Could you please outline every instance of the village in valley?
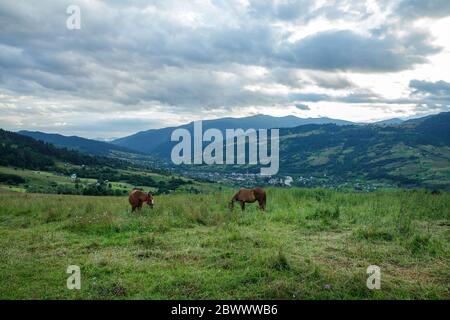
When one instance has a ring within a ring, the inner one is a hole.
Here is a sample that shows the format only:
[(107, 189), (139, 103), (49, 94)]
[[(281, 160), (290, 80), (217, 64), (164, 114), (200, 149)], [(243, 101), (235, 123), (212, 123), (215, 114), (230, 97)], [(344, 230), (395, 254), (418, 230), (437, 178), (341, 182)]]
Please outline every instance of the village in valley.
[(295, 176), (287, 175), (265, 176), (258, 174), (260, 173), (222, 172), (192, 171), (183, 171), (182, 174), (189, 177), (226, 185), (237, 185), (247, 187), (262, 185), (281, 187), (304, 187), (319, 188), (342, 189), (350, 189), (360, 191), (370, 192), (382, 188), (397, 188), (396, 184), (385, 182), (373, 182), (361, 179), (346, 180), (324, 174), (320, 176), (301, 176), (303, 175)]

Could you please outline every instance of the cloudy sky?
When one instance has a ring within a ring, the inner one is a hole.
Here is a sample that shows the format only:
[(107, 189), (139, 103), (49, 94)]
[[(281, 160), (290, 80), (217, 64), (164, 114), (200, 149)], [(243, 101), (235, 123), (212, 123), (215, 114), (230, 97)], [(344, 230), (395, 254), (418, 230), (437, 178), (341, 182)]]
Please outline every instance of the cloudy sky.
[[(396, 117), (407, 118), (450, 110), (450, 0), (351, 1), (263, 0), (155, 1), (133, 0), (35, 1), (0, 1), (0, 127), (10, 130), (30, 129), (95, 138), (120, 137), (142, 130), (180, 124), (194, 120), (230, 116), (238, 117), (260, 113), (279, 116), (292, 115), (303, 117), (325, 116), (355, 121), (372, 121)], [(71, 5), (79, 6), (81, 14), (81, 30), (67, 29), (67, 8)]]

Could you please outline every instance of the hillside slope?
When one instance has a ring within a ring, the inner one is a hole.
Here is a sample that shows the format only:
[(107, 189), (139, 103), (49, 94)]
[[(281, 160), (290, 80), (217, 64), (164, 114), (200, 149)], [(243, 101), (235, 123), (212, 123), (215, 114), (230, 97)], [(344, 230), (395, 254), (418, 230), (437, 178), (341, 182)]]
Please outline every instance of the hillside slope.
[[(450, 112), (404, 122), (398, 125), (387, 126), (371, 125), (358, 125), (338, 126), (334, 124), (314, 125), (304, 125), (293, 128), (280, 129), (280, 166), (279, 175), (292, 175), (296, 182), (302, 181), (303, 185), (330, 186), (341, 186), (348, 182), (357, 180), (368, 181), (380, 181), (402, 186), (409, 186), (434, 187), (450, 189)], [(224, 172), (259, 173), (259, 166), (236, 166), (186, 166), (182, 169), (197, 172)], [(176, 142), (169, 142), (160, 146), (153, 154), (169, 159), (171, 151)]]
[(110, 165), (119, 164), (119, 160), (102, 157), (96, 157), (81, 153), (75, 150), (71, 150), (64, 148), (59, 148), (49, 143), (36, 140), (30, 137), (0, 129), (0, 165), (17, 167), (31, 169), (45, 169), (54, 166), (56, 161), (68, 162), (77, 165), (85, 164), (86, 165), (101, 165), (106, 164)]
[(94, 195), (120, 195), (127, 194), (132, 188), (137, 187), (159, 193), (167, 193), (182, 189), (188, 192), (197, 192), (208, 185), (168, 174), (163, 170), (154, 170), (139, 166), (131, 162), (104, 156), (93, 156), (74, 150), (60, 147), (22, 135), (0, 129), (0, 188), (12, 191), (24, 191), (34, 193), (48, 193)]
[(450, 188), (450, 113), (443, 113), (424, 120), (415, 125), (377, 127), (373, 126), (354, 126), (338, 127), (334, 125), (314, 126), (304, 126), (292, 129), (287, 129), (282, 131), (280, 158), (280, 172), (288, 174), (309, 175), (328, 175), (344, 179), (359, 177), (370, 179), (384, 179), (397, 182), (403, 185), (432, 185)]
[(46, 133), (37, 131), (31, 131), (23, 130), (18, 132), (19, 134), (31, 137), (38, 140), (53, 144), (56, 146), (65, 147), (70, 149), (74, 149), (82, 152), (94, 155), (99, 155), (108, 156), (115, 152), (134, 153), (138, 153), (138, 151), (133, 151), (128, 148), (119, 146), (105, 142), (89, 139), (84, 138), (76, 136), (66, 136), (59, 134)]

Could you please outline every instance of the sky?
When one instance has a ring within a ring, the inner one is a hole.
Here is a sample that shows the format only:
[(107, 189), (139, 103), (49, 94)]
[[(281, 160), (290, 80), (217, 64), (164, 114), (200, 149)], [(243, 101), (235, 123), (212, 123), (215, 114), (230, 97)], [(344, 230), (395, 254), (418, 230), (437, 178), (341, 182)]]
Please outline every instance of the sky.
[[(450, 110), (450, 0), (315, 1), (297, 0), (230, 0), (226, 1), (122, 0), (38, 1), (0, 1), (0, 128), (11, 130), (34, 130), (93, 138), (121, 137), (143, 130), (178, 125), (195, 120), (265, 114), (276, 116), (327, 117), (360, 122), (370, 122), (397, 117), (406, 119)], [(80, 10), (79, 29), (67, 28), (67, 21), (75, 16), (68, 8), (75, 4)]]

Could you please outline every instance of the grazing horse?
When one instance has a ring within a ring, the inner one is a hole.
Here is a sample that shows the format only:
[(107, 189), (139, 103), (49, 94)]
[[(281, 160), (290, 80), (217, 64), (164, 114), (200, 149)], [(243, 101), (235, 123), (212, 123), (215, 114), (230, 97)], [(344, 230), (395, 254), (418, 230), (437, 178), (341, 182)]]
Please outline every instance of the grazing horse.
[(136, 208), (141, 209), (144, 202), (145, 202), (152, 208), (153, 208), (154, 202), (153, 197), (150, 193), (146, 193), (141, 190), (137, 189), (134, 189), (130, 192), (129, 197), (129, 202), (132, 207), (132, 212), (134, 212)]
[(231, 200), (230, 204), (230, 208), (233, 209), (234, 207), (234, 203), (235, 201), (239, 201), (241, 206), (242, 211), (246, 210), (245, 209), (245, 203), (253, 203), (258, 200), (260, 210), (265, 210), (266, 204), (266, 193), (263, 189), (259, 188), (254, 188), (252, 189), (241, 189), (235, 194)]

